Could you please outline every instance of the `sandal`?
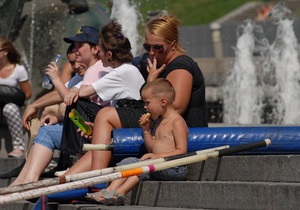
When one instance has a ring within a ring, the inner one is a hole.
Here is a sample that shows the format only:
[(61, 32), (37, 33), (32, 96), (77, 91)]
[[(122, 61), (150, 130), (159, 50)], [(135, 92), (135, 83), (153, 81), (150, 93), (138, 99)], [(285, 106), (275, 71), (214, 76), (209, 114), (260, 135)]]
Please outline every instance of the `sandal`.
[(91, 193), (87, 193), (87, 196), (86, 194), (85, 199), (93, 203), (99, 203), (103, 204), (102, 203), (99, 199), (102, 198), (106, 198), (113, 197), (114, 193), (106, 190), (107, 189), (103, 189), (97, 192)]
[(86, 200), (87, 200), (91, 202), (100, 204), (104, 204), (108, 206), (115, 206), (124, 205), (125, 198), (126, 197), (116, 191), (108, 191), (104, 189), (101, 190), (101, 191), (94, 193), (88, 193), (86, 197), (85, 196)]
[(109, 206), (111, 205), (116, 206), (120, 206), (125, 204), (125, 196), (124, 196), (116, 191), (112, 191), (114, 192), (114, 195), (112, 199), (107, 199), (105, 200), (105, 204)]

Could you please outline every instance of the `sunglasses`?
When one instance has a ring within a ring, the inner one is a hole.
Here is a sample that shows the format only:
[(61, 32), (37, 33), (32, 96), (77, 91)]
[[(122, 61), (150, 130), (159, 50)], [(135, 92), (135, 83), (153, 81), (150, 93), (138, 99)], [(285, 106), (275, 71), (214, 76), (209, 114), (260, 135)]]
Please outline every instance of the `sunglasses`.
[(152, 45), (144, 43), (143, 46), (146, 51), (149, 52), (152, 50), (154, 53), (162, 53), (164, 50), (164, 46), (162, 45)]

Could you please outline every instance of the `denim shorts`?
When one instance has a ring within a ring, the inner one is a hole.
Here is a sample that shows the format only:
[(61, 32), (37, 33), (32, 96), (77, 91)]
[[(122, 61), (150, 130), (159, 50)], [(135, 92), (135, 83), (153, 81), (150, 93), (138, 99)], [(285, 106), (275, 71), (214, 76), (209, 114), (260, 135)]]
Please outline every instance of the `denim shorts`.
[(40, 128), (35, 139), (33, 143), (36, 144), (40, 144), (48, 148), (52, 151), (53, 151), (56, 149), (60, 149), (61, 145), (61, 139), (62, 135), (63, 125), (62, 123), (58, 123), (53, 125), (45, 126), (40, 127)]
[[(187, 171), (187, 166), (185, 165), (181, 166), (173, 167), (166, 169), (149, 173), (145, 174), (142, 174), (138, 176), (140, 181), (151, 180), (173, 181), (182, 181), (186, 179)], [(119, 166), (125, 165), (133, 163), (140, 162), (141, 160), (137, 158), (133, 157), (129, 157), (124, 159), (118, 163), (116, 164)]]

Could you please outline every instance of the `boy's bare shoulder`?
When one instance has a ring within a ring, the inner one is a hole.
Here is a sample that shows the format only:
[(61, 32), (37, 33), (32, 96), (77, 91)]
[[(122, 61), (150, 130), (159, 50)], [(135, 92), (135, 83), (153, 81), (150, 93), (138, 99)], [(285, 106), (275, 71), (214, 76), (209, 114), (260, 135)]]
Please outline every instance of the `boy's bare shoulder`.
[(184, 119), (180, 114), (176, 114), (176, 116), (174, 116), (174, 121), (173, 123), (174, 127), (183, 126), (183, 128), (188, 128), (188, 127), (185, 120)]

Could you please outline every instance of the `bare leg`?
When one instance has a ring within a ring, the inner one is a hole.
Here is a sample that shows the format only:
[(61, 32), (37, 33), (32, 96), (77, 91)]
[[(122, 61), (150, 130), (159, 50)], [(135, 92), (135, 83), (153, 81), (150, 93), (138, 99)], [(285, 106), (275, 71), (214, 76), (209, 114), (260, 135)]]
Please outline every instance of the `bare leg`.
[(26, 162), (20, 173), (16, 179), (11, 185), (15, 185), (22, 184), (30, 182), (38, 181), (39, 178), (41, 174), (46, 167), (52, 159), (53, 153), (50, 149), (40, 144), (34, 144), (31, 149)]
[(76, 174), (82, 172), (90, 171), (91, 170), (92, 154), (92, 153), (93, 152), (89, 151), (83, 155), (67, 172), (63, 174), (64, 176), (67, 175), (72, 174)]
[[(131, 190), (139, 183), (139, 179), (138, 176), (131, 176), (131, 177), (114, 180), (106, 190), (109, 191), (116, 191), (122, 195), (125, 196)], [(98, 195), (92, 195), (96, 200), (100, 202), (104, 202), (106, 198), (102, 197), (101, 191), (98, 192)], [(117, 197), (114, 198), (117, 199)]]
[[(109, 144), (111, 141), (111, 132), (113, 128), (121, 128), (121, 123), (118, 115), (114, 107), (105, 107), (99, 111), (96, 117), (94, 124), (94, 128), (93, 132), (92, 143), (97, 144)], [(87, 171), (100, 169), (108, 167), (111, 159), (111, 151), (88, 151), (65, 173), (62, 175), (68, 175)]]
[(139, 180), (138, 176), (130, 176), (132, 177), (128, 177), (124, 183), (119, 187), (116, 190), (116, 191), (125, 196), (128, 192), (134, 188), (139, 182)]
[(106, 189), (107, 191), (111, 191), (116, 190), (125, 183), (128, 178), (124, 178), (120, 179), (117, 179), (111, 182), (111, 183)]
[[(118, 115), (115, 108), (113, 107), (107, 107), (100, 110), (97, 115), (94, 124), (94, 129), (92, 141), (93, 144), (107, 144), (111, 143), (111, 133), (112, 129), (121, 128), (121, 123)], [(100, 169), (108, 167), (109, 164), (111, 159), (111, 151), (92, 151), (92, 170)]]
[[(10, 186), (17, 185), (23, 183), (27, 173), (29, 167), (29, 163), (31, 160), (31, 155), (32, 157), (31, 153), (33, 152), (29, 152), (28, 157), (27, 155), (27, 159), (24, 166), (23, 167), (17, 178), (10, 184)], [(31, 148), (32, 148), (35, 146), (33, 145)]]
[(28, 143), (28, 147), (26, 153), (27, 153), (26, 158), (28, 158), (29, 153), (30, 155), (30, 150), (34, 144), (33, 143), (34, 139), (35, 139), (40, 128), (40, 120), (37, 118), (35, 118), (30, 121), (31, 124), (29, 134), (30, 132), (30, 137)]
[(38, 181), (41, 174), (46, 167), (47, 167), (51, 160), (53, 156), (53, 152), (49, 148), (37, 143), (32, 147), (30, 154), (31, 152), (31, 157), (29, 162), (27, 163), (29, 164), (27, 172), (26, 177), (24, 180), (24, 183), (33, 182)]

